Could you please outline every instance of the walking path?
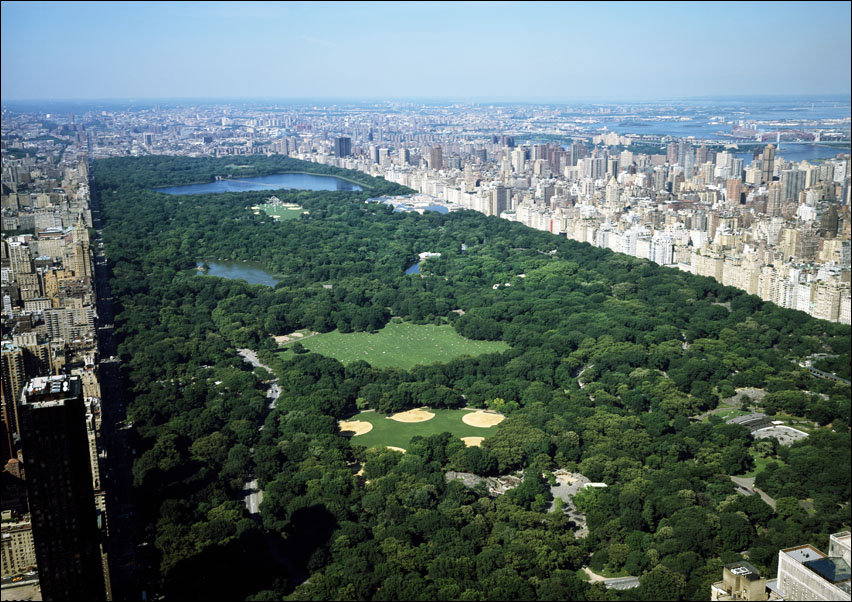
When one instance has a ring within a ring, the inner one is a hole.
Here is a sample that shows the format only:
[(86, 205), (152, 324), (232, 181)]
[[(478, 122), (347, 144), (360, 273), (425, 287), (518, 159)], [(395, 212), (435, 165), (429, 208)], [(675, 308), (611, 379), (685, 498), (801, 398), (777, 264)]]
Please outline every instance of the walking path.
[(758, 493), (762, 500), (774, 509), (775, 509), (777, 504), (776, 500), (771, 497), (759, 488), (754, 487), (754, 477), (740, 477), (730, 476), (730, 479), (737, 485), (745, 491), (745, 494)]
[[(256, 477), (252, 474), (250, 480), (245, 483), (244, 487), (246, 507), (251, 515), (259, 515), (259, 507), (263, 500), (263, 491), (258, 489), (258, 485)], [(253, 366), (263, 368), (273, 375), (274, 373), (271, 368), (261, 362), (254, 351), (250, 349), (238, 349), (238, 353), (244, 360)], [(271, 381), (266, 395), (270, 402), (268, 406), (270, 410), (274, 409), (278, 398), (280, 394), (277, 377)], [(258, 430), (263, 430), (263, 425), (261, 425)]]
[(621, 590), (634, 588), (639, 586), (639, 578), (634, 576), (621, 577), (617, 578), (607, 578), (597, 574), (587, 567), (583, 567), (582, 569), (589, 577), (590, 583), (603, 582), (607, 589), (616, 589)]

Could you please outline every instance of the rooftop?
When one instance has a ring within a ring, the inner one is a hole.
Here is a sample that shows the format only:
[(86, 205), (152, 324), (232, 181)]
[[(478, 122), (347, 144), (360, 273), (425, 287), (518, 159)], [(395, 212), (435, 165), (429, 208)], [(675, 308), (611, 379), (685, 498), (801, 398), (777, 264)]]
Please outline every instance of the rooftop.
[(739, 561), (724, 566), (724, 568), (728, 570), (735, 575), (742, 577), (750, 581), (755, 581), (760, 579), (760, 574), (757, 568), (745, 561)]
[(804, 545), (782, 550), (782, 553), (786, 554), (796, 561), (803, 564), (809, 561), (827, 557), (817, 549), (809, 544)]
[(81, 382), (79, 377), (70, 377), (66, 375), (36, 377), (28, 382), (23, 393), (24, 402), (39, 407), (45, 407), (57, 405), (65, 399), (77, 397), (81, 390)]

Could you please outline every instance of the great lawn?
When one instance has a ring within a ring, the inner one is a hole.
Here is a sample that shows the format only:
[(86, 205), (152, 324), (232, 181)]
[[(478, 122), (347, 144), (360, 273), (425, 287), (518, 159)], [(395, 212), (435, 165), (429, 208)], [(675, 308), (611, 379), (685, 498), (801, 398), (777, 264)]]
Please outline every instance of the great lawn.
[(385, 414), (373, 411), (363, 412), (347, 420), (368, 422), (373, 425), (373, 429), (368, 433), (352, 437), (351, 443), (367, 447), (382, 446), (392, 446), (409, 449), (411, 438), (418, 435), (425, 437), (447, 431), (457, 438), (466, 437), (488, 437), (496, 433), (497, 426), (483, 428), (470, 426), (462, 422), (462, 417), (471, 412), (467, 410), (428, 409), (428, 411), (435, 414), (434, 418), (424, 422), (412, 423), (404, 423), (389, 419)]
[[(306, 349), (338, 360), (345, 365), (357, 360), (365, 360), (375, 368), (396, 367), (407, 369), (419, 364), (426, 365), (439, 362), (445, 362), (463, 355), (475, 356), (487, 353), (503, 352), (510, 347), (504, 342), (470, 340), (461, 336), (449, 325), (417, 325), (405, 322), (399, 323), (391, 322), (375, 334), (362, 332), (343, 334), (336, 330), (328, 333), (306, 337), (300, 341)], [(294, 343), (288, 343), (282, 353), (289, 353), (289, 348)]]

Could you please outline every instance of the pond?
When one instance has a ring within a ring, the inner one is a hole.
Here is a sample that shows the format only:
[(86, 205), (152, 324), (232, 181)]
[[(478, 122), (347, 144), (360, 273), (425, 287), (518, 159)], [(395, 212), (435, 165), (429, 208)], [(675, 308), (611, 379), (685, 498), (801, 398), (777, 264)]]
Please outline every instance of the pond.
[(185, 195), (266, 190), (291, 189), (321, 191), (359, 191), (363, 190), (361, 186), (337, 177), (302, 173), (286, 173), (265, 176), (235, 179), (224, 179), (202, 184), (196, 184), (156, 188), (158, 192), (173, 195)]
[[(276, 277), (264, 269), (262, 264), (258, 262), (218, 261), (208, 261), (209, 270), (205, 271), (198, 271), (198, 275), (204, 275), (215, 276), (230, 279), (241, 279), (245, 281), (249, 284), (260, 284), (273, 287), (282, 279)], [(204, 262), (198, 262), (196, 267), (201, 267)]]

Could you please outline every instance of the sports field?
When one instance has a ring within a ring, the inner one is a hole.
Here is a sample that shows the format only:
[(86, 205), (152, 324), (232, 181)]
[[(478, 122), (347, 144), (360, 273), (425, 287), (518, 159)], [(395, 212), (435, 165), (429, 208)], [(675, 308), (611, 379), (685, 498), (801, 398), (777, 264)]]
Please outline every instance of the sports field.
[(339, 360), (345, 365), (357, 360), (365, 360), (375, 368), (396, 367), (408, 369), (418, 364), (426, 365), (439, 362), (445, 362), (462, 355), (475, 356), (486, 353), (502, 352), (510, 347), (504, 342), (470, 340), (461, 336), (449, 325), (417, 325), (409, 323), (395, 323), (391, 322), (375, 334), (361, 332), (342, 334), (337, 330), (324, 334), (307, 337), (301, 342), (309, 350)]
[[(348, 419), (348, 423), (368, 423), (372, 427), (368, 432), (352, 437), (352, 443), (368, 447), (381, 446), (390, 446), (406, 449), (410, 448), (410, 438), (419, 435), (425, 437), (447, 431), (456, 437), (488, 437), (496, 432), (497, 426), (483, 427), (472, 426), (462, 421), (463, 416), (473, 414), (472, 410), (428, 409), (429, 413), (434, 414), (433, 418), (419, 422), (410, 423), (393, 420), (386, 415), (375, 411), (366, 411)], [(344, 429), (348, 426), (344, 422)], [(366, 430), (365, 427), (357, 430)]]

